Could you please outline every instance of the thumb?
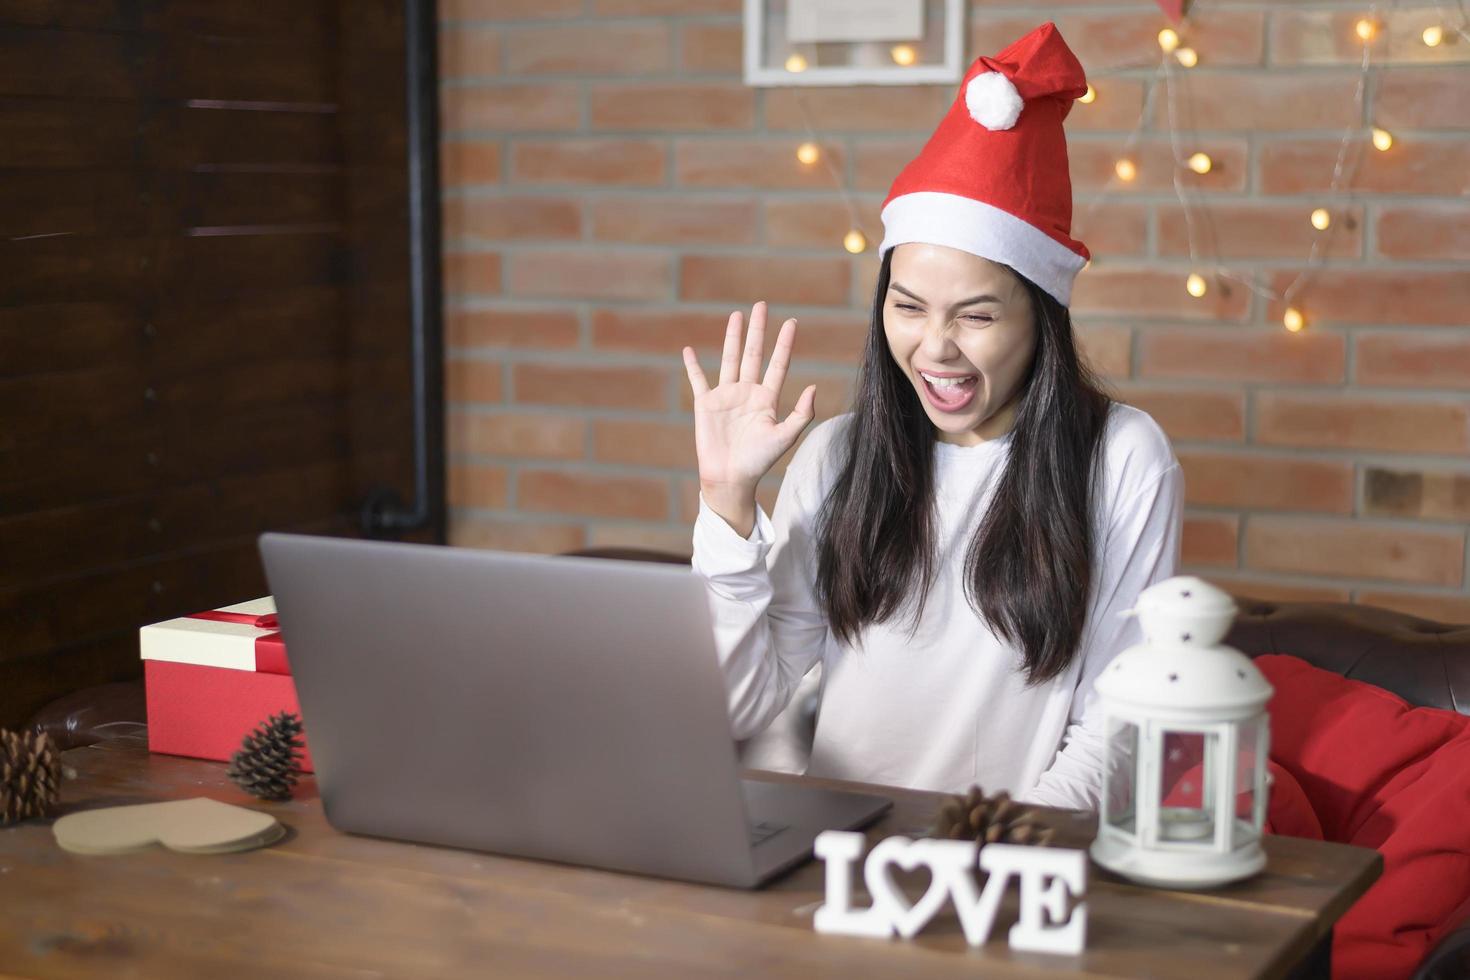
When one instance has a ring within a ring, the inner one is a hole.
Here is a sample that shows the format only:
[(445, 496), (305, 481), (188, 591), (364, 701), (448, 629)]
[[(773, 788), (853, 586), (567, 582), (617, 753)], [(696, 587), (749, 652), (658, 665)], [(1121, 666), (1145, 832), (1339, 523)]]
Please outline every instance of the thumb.
[(779, 424), (778, 429), (783, 439), (789, 442), (795, 439), (814, 417), (815, 396), (816, 386), (811, 384), (804, 390), (792, 412)]

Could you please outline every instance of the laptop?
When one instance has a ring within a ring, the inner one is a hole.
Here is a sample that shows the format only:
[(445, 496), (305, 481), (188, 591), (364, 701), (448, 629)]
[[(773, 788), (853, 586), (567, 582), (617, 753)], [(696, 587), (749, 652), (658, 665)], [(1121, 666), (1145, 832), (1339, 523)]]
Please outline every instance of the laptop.
[(874, 821), (892, 805), (889, 798), (741, 778), (703, 580), (691, 568), (672, 565), (269, 533), (260, 537), (260, 549), (284, 634), (327, 820), (340, 831), (736, 887), (755, 887), (811, 857), (815, 835), (826, 829), (858, 829)]

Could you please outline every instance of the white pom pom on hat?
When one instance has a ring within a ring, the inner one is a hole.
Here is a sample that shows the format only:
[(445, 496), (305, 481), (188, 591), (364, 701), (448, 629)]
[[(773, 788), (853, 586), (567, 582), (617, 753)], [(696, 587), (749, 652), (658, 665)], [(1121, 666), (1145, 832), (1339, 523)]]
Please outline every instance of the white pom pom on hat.
[(964, 98), (967, 109), (973, 119), (990, 130), (1009, 130), (1015, 125), (1023, 108), (1024, 102), (1016, 87), (1004, 74), (994, 71), (979, 73), (966, 85)]

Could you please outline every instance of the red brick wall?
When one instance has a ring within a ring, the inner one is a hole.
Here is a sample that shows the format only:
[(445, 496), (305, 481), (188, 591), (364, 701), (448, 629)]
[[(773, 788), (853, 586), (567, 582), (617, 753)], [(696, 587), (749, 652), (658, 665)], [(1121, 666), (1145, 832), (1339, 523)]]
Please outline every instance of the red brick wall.
[[(1470, 40), (1428, 49), (1419, 34), (1439, 19), (1432, 8), (1385, 13), (1361, 112), (1353, 103), (1362, 49), (1352, 27), (1367, 8), (1347, 3), (1304, 9), (1222, 0), (1202, 5), (1181, 32), (1201, 58), (1174, 91), (1183, 152), (1208, 151), (1215, 168), (1203, 177), (1183, 170), (1208, 271), (1222, 265), (1253, 284), (1214, 280), (1201, 300), (1182, 289), (1191, 264), (1184, 213), (1174, 192), (1166, 96), (1158, 79), (1160, 14), (1153, 4), (971, 2), (969, 57), (996, 50), (1046, 18), (1054, 19), (1088, 70), (1100, 97), (1068, 118), (1078, 234), (1096, 256), (1077, 284), (1072, 308), (1087, 353), (1124, 394), (1165, 426), (1187, 471), (1186, 561), (1189, 569), (1246, 594), (1371, 602), (1449, 620), (1470, 621), (1466, 544), (1470, 498)], [(796, 314), (802, 328), (786, 401), (815, 380), (819, 418), (845, 410), (876, 267), (873, 251), (850, 257), (840, 244), (850, 221), (827, 166), (797, 163), (804, 99), (831, 162), (853, 195), (870, 243), (882, 238), (877, 207), (898, 169), (913, 156), (953, 94), (949, 86), (755, 91), (740, 82), (740, 0), (444, 0), (442, 41), (452, 540), (459, 544), (541, 551), (628, 543), (687, 551), (696, 493), (690, 400), (678, 349), (693, 343), (711, 371), (728, 312), (766, 298), (776, 320)], [(1335, 223), (1316, 270), (1294, 296), (1309, 325), (1298, 335), (1283, 330), (1278, 296), (1305, 266), (1315, 235), (1307, 214), (1329, 207)], [(1343, 127), (1375, 123), (1396, 136), (1387, 154), (1353, 139), (1351, 190), (1328, 196)], [(1130, 185), (1114, 180), (1113, 166), (1139, 119), (1149, 86), (1159, 86), (1133, 154), (1141, 173)], [(769, 508), (780, 472), (763, 489)]]

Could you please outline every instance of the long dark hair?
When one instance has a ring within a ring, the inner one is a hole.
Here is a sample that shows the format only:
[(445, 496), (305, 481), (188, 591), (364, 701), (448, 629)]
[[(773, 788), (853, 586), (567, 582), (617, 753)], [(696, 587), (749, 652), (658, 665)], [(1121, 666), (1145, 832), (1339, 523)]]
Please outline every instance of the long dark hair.
[[(965, 554), (967, 600), (999, 637), (1022, 648), (1027, 684), (1041, 683), (1062, 674), (1080, 646), (1093, 571), (1093, 526), (1090, 518), (1102, 434), (1113, 398), (1102, 382), (1077, 355), (1069, 309), (1018, 273), (1031, 298), (1037, 338), (1032, 364), (1019, 393), (1008, 459), (988, 509)], [(867, 623), (887, 621), (914, 599), (913, 623), (917, 626), (937, 562), (933, 503), (935, 431), (912, 384), (889, 352), (882, 319), (893, 250), (883, 257), (840, 470), (817, 519), (817, 592), (835, 637), (850, 643)]]

